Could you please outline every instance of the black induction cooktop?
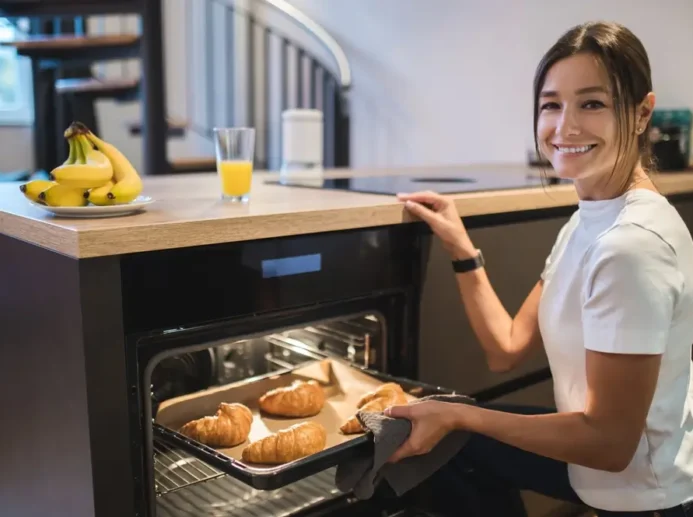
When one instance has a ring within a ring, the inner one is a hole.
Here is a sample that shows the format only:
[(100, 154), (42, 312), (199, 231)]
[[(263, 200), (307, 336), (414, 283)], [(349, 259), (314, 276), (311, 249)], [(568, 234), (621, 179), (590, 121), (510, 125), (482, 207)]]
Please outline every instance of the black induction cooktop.
[(544, 184), (570, 183), (570, 180), (552, 179), (542, 181), (539, 173), (528, 175), (524, 174), (496, 173), (484, 171), (477, 174), (430, 176), (401, 175), (397, 176), (390, 175), (344, 178), (330, 178), (320, 179), (296, 178), (267, 180), (266, 183), (293, 187), (333, 190), (338, 190), (385, 195), (393, 195), (428, 190), (444, 194), (449, 194), (535, 187), (540, 187)]

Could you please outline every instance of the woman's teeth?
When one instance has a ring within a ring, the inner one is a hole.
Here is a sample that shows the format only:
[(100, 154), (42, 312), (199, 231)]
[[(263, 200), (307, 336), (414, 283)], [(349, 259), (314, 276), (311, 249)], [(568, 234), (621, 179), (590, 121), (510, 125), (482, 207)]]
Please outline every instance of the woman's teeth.
[(563, 146), (554, 146), (559, 152), (567, 154), (578, 154), (587, 152), (596, 146), (594, 143), (593, 145), (579, 146), (569, 146), (571, 147)]

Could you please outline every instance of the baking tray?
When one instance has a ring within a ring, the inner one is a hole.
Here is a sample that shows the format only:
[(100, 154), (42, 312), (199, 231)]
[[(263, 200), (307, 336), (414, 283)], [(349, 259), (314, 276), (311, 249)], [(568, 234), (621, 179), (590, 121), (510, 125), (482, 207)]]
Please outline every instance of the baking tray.
[[(338, 430), (343, 422), (357, 411), (356, 403), (362, 395), (386, 382), (397, 382), (402, 386), (409, 400), (438, 393), (454, 393), (454, 391), (403, 378), (391, 376), (337, 359), (322, 359), (303, 364), (283, 371), (218, 387), (164, 401), (160, 406), (153, 424), (155, 436), (177, 446), (210, 465), (257, 489), (268, 490), (279, 488), (358, 456), (367, 455), (372, 451), (372, 437), (370, 433), (344, 435)], [(259, 465), (242, 462), (241, 457), (242, 450), (249, 442), (305, 420), (314, 420), (323, 424), (327, 430), (327, 444), (321, 452), (282, 465)], [(177, 432), (183, 424), (191, 420), (214, 414), (221, 402), (239, 402), (248, 406), (254, 417), (248, 440), (236, 447), (216, 449), (190, 439)], [(291, 384), (296, 379), (317, 381), (324, 387), (326, 398), (325, 406), (319, 414), (313, 417), (295, 419), (269, 416), (259, 411), (257, 399), (268, 390)]]

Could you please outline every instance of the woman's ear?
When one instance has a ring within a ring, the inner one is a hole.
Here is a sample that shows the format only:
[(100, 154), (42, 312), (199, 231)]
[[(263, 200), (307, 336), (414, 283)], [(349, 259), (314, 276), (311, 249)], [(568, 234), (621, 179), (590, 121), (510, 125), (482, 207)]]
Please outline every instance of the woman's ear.
[(655, 108), (655, 95), (653, 92), (649, 92), (637, 108), (635, 129), (638, 134), (642, 133), (649, 122)]

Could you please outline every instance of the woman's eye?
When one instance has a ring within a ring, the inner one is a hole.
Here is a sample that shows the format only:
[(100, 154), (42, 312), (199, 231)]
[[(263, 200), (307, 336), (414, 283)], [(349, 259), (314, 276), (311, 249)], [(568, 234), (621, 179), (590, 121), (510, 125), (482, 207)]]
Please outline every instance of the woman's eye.
[(541, 109), (542, 111), (547, 110), (559, 109), (559, 105), (557, 103), (553, 102), (549, 102), (542, 105), (541, 104)]
[(593, 100), (591, 101), (587, 101), (583, 106), (587, 109), (592, 109), (590, 110), (599, 109), (605, 107), (604, 103), (600, 101)]

